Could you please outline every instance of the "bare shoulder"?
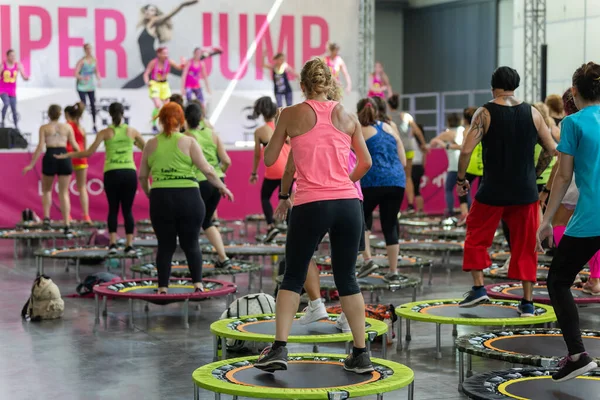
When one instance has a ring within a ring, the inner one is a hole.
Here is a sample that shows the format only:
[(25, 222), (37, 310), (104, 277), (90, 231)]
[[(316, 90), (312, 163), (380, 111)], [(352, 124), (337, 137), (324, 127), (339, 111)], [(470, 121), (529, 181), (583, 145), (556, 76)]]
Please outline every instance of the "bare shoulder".
[(355, 114), (351, 113), (339, 102), (335, 107), (332, 112), (332, 121), (337, 128), (350, 135), (354, 133), (358, 120)]

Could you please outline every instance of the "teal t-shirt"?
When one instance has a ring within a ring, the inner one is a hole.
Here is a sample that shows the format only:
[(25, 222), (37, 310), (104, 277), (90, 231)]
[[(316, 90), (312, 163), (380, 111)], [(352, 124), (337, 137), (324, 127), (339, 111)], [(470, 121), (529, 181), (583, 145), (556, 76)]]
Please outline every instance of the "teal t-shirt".
[(575, 211), (567, 226), (565, 234), (574, 237), (591, 237), (600, 236), (600, 215), (598, 211), (600, 204), (600, 104), (584, 108), (580, 111), (565, 118), (561, 123), (561, 138), (558, 148), (560, 152), (574, 157), (574, 169), (576, 184), (580, 193)]

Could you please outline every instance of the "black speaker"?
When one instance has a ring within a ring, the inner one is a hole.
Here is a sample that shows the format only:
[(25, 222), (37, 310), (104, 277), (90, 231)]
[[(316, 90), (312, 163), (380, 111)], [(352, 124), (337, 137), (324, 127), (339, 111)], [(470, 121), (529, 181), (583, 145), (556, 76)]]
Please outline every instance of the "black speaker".
[(27, 148), (28, 144), (27, 140), (22, 136), (19, 130), (12, 128), (0, 128), (0, 149), (20, 148), (23, 149)]

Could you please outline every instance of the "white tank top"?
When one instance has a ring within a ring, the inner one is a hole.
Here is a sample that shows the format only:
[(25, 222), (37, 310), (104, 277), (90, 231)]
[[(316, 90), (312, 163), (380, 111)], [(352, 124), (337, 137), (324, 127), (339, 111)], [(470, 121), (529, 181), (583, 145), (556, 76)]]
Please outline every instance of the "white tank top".
[[(448, 172), (458, 172), (458, 163), (460, 154), (460, 150), (453, 150), (451, 149), (446, 151), (448, 159)], [(462, 145), (464, 131), (464, 127), (459, 127), (455, 129), (456, 133), (456, 138), (454, 142), (455, 144)]]
[(410, 137), (410, 138), (412, 149), (414, 149), (414, 152), (413, 165), (422, 165), (423, 163), (423, 154), (415, 137), (414, 136)]

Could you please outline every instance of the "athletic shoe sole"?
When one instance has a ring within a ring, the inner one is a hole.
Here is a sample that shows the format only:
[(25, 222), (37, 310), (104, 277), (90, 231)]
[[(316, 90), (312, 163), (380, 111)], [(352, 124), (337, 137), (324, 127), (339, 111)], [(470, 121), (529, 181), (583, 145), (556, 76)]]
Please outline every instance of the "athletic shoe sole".
[(359, 367), (353, 368), (347, 368), (344, 364), (344, 369), (347, 371), (359, 374), (363, 374), (370, 373), (374, 371), (374, 369), (372, 365), (367, 367), (357, 368)]
[(379, 268), (379, 266), (374, 264), (369, 268), (363, 271), (359, 271), (358, 275), (357, 273), (357, 278), (362, 278), (366, 277), (370, 274), (375, 271)]
[(318, 321), (329, 317), (325, 309), (323, 312), (319, 313), (315, 313), (311, 314), (312, 318), (305, 318), (310, 314), (306, 313), (305, 312), (304, 316), (300, 317), (298, 321), (301, 325), (307, 325)]
[(348, 327), (349, 328), (344, 328), (340, 323), (336, 322), (336, 328), (343, 332), (344, 333), (350, 333), (351, 331), (352, 330)]
[(287, 362), (279, 360), (274, 360), (265, 363), (257, 364), (259, 363), (254, 364), (254, 367), (263, 371), (271, 373), (273, 372), (287, 370)]
[(280, 232), (280, 231), (276, 229), (268, 233), (267, 234), (264, 240), (265, 243), (269, 243), (273, 241), (275, 238)]
[(591, 362), (585, 366), (575, 370), (566, 376), (562, 378), (557, 380), (553, 379), (554, 382), (558, 383), (563, 382), (577, 378), (577, 377), (595, 369), (599, 367), (598, 366), (596, 362)]
[(478, 306), (478, 305), (488, 303), (490, 300), (488, 296), (486, 295), (473, 300), (470, 302), (459, 304), (459, 308), (472, 308)]
[(600, 295), (600, 292), (594, 292), (586, 288), (583, 288), (582, 291), (587, 294), (591, 295), (595, 295), (596, 296)]

